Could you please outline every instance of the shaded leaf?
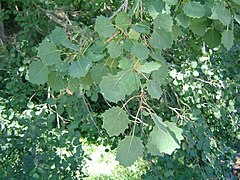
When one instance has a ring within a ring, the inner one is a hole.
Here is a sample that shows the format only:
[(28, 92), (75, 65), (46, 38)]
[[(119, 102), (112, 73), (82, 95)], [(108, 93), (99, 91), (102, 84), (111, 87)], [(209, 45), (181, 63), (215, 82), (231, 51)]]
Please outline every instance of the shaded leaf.
[(208, 29), (203, 38), (203, 39), (207, 45), (211, 48), (218, 47), (220, 45), (221, 41), (221, 35), (217, 30), (213, 29)]
[(143, 147), (142, 141), (139, 137), (131, 136), (126, 136), (119, 144), (116, 150), (117, 152), (116, 156), (116, 160), (118, 160), (120, 164), (126, 167), (132, 165), (138, 158), (143, 156), (143, 151), (144, 145)]
[(155, 80), (159, 82), (157, 83), (164, 84), (165, 81), (166, 83), (166, 78), (168, 74), (168, 67), (167, 63), (162, 63), (161, 67), (157, 70), (152, 73), (152, 77), (154, 81)]
[(135, 46), (131, 49), (131, 51), (137, 58), (144, 60), (148, 58), (150, 52), (148, 48), (141, 44), (139, 44)]
[(61, 61), (60, 57), (60, 53), (57, 49), (56, 45), (50, 42), (45, 39), (46, 40), (44, 40), (39, 44), (38, 51), (38, 55), (42, 60), (44, 62), (49, 65), (57, 64), (57, 63)]
[(181, 13), (177, 15), (176, 18), (177, 21), (179, 25), (185, 28), (186, 28), (190, 25), (191, 19), (189, 17), (182, 13)]
[(148, 142), (146, 146), (148, 150), (148, 154), (149, 153), (154, 156), (163, 156), (164, 154), (165, 153), (160, 153), (156, 146), (150, 142)]
[(195, 19), (195, 20), (191, 22), (190, 28), (194, 34), (196, 34), (200, 36), (203, 36), (205, 34), (206, 30), (209, 25), (209, 21), (208, 20), (204, 18), (199, 18), (201, 19)]
[(102, 115), (103, 119), (103, 123), (102, 127), (106, 130), (110, 137), (111, 136), (117, 136), (121, 133), (123, 133), (128, 126), (129, 121), (128, 116), (124, 110), (122, 108), (118, 107), (113, 107), (105, 111)]
[(47, 83), (54, 91), (59, 92), (62, 88), (63, 90), (65, 85), (63, 79), (59, 74), (55, 72), (51, 72), (48, 77), (48, 79)]
[(44, 84), (48, 79), (48, 69), (47, 65), (44, 64), (40, 61), (34, 61), (30, 64), (29, 69), (29, 81), (34, 84), (39, 84), (37, 85)]
[(156, 81), (152, 80), (148, 80), (146, 83), (148, 92), (152, 98), (154, 98), (159, 99), (161, 96), (163, 92), (162, 91), (160, 84)]

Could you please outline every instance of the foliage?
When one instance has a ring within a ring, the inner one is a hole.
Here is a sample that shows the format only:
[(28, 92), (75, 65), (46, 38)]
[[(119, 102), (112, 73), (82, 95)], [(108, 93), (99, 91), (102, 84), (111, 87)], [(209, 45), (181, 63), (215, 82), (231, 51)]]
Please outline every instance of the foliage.
[[(150, 179), (187, 179), (228, 178), (230, 170), (229, 161), (238, 148), (239, 136), (239, 107), (240, 99), (236, 97), (239, 92), (239, 12), (240, 4), (236, 1), (194, 0), (196, 1), (174, 0), (143, 1), (139, 0), (128, 4), (126, 0), (120, 7), (125, 10), (110, 18), (99, 12), (92, 27), (80, 26), (73, 24), (66, 29), (57, 27), (46, 35), (38, 46), (33, 58), (28, 60), (29, 68), (26, 73), (26, 79), (39, 86), (33, 86), (40, 91), (45, 91), (39, 97), (43, 102), (32, 102), (30, 97), (28, 105), (35, 115), (30, 118), (34, 125), (25, 124), (24, 127), (36, 127), (39, 116), (46, 121), (55, 114), (55, 127), (44, 126), (43, 131), (37, 131), (40, 139), (51, 132), (57, 132), (57, 143), (65, 134), (64, 143), (69, 139), (66, 149), (81, 147), (74, 141), (81, 136), (94, 142), (100, 134), (103, 141), (113, 143), (112, 148), (116, 148), (118, 161), (124, 166), (132, 165), (140, 156), (148, 161), (151, 167), (143, 178)], [(77, 167), (82, 171), (74, 162), (67, 175), (72, 176)], [(52, 7), (52, 1), (46, 1), (50, 3), (37, 4), (48, 8)], [(39, 142), (36, 149), (40, 152), (43, 145)], [(66, 156), (66, 164), (70, 164), (73, 160)], [(44, 110), (42, 114), (35, 114), (39, 111), (36, 107)], [(52, 146), (56, 146), (54, 142), (48, 141)], [(58, 168), (67, 168), (64, 164)], [(26, 144), (31, 150), (32, 145)], [(61, 174), (61, 169), (55, 171)]]

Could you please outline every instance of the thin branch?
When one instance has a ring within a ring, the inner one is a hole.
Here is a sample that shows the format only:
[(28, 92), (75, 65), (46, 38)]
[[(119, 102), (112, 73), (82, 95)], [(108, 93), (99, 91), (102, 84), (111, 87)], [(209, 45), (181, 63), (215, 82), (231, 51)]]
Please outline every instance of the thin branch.
[(82, 98), (84, 102), (86, 108), (90, 116), (90, 118), (98, 130), (100, 133), (100, 131), (94, 119), (93, 118), (92, 113), (92, 109), (89, 102), (88, 102), (87, 98), (83, 95), (82, 94)]
[(110, 17), (108, 18), (110, 19), (114, 18), (123, 8), (125, 12), (127, 12), (128, 4), (128, 0), (125, 0), (123, 4), (120, 6), (118, 10), (114, 12), (114, 14)]
[(65, 28), (71, 28), (72, 29), (71, 23), (70, 25), (69, 23), (70, 21), (67, 16), (65, 17), (67, 21), (68, 22), (63, 22), (62, 20), (58, 18), (49, 11), (44, 9), (40, 7), (37, 7), (44, 12), (45, 12), (46, 16), (53, 21), (61, 26)]

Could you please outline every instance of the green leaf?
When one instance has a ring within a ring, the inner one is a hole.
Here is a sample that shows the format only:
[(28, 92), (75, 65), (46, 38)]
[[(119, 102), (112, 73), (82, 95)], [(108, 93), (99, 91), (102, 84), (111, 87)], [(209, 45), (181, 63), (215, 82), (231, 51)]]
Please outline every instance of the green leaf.
[(183, 129), (178, 128), (175, 123), (169, 122), (165, 122), (163, 123), (161, 118), (155, 114), (152, 113), (151, 116), (154, 121), (156, 125), (153, 129), (149, 136), (150, 136), (149, 142), (159, 150), (159, 153), (165, 153), (171, 155), (174, 150), (178, 148), (180, 148), (180, 142), (183, 138), (182, 134), (181, 136), (182, 130)]
[(108, 52), (112, 58), (116, 58), (120, 56), (123, 52), (123, 50), (120, 44), (114, 41), (111, 41), (107, 46)]
[(44, 64), (40, 61), (34, 61), (30, 64), (29, 69), (29, 81), (34, 84), (39, 84), (37, 85), (44, 84), (48, 79), (48, 69), (47, 65)]
[(131, 22), (130, 18), (128, 17), (127, 13), (123, 12), (122, 12), (118, 13), (118, 14), (115, 21), (117, 28), (119, 28), (124, 31), (125, 30), (130, 26)]
[(59, 71), (62, 72), (68, 71), (69, 64), (63, 61), (59, 61), (56, 65)]
[(176, 19), (179, 25), (185, 28), (187, 28), (190, 24), (191, 20), (190, 22), (191, 19), (189, 17), (182, 13), (181, 13), (177, 15)]
[(216, 11), (217, 16), (218, 18), (224, 26), (226, 26), (230, 24), (232, 18), (231, 17), (231, 12), (222, 5), (218, 5)]
[(119, 107), (113, 107), (105, 111), (102, 115), (103, 119), (103, 123), (102, 127), (106, 130), (110, 137), (113, 136), (117, 136), (125, 131), (125, 129), (127, 129), (129, 121), (127, 113), (121, 108)]
[(163, 49), (168, 48), (170, 48), (172, 44), (173, 41), (171, 33), (163, 30), (161, 29), (159, 30), (155, 30), (157, 31), (153, 32), (149, 40), (150, 45), (151, 45), (155, 48)]
[(135, 30), (131, 28), (128, 34), (129, 39), (131, 39), (138, 40), (140, 37), (140, 33), (139, 33)]
[(174, 25), (173, 24), (172, 31), (172, 37), (174, 41), (177, 41), (179, 37), (181, 37), (183, 35), (183, 31), (182, 33), (180, 26)]
[(47, 83), (54, 91), (58, 92), (63, 89), (64, 89), (65, 85), (63, 79), (59, 74), (55, 72), (51, 72), (48, 77), (48, 79)]
[(99, 63), (101, 64), (98, 64), (92, 67), (90, 71), (91, 75), (92, 78), (94, 82), (98, 84), (99, 83), (101, 82), (102, 78), (102, 77), (107, 75), (109, 71), (107, 67), (104, 63)]
[(77, 78), (84, 77), (90, 68), (91, 66), (91, 62), (88, 58), (84, 57), (82, 58), (80, 58), (80, 60), (72, 62), (70, 66), (69, 67), (69, 73), (71, 77), (75, 77)]
[(80, 46), (78, 45), (76, 45), (72, 43), (71, 42), (68, 38), (66, 32), (63, 28), (57, 27), (51, 32), (52, 33), (48, 36), (50, 36), (51, 41), (58, 45), (62, 45), (68, 48), (78, 51), (80, 50)]
[(141, 44), (138, 44), (132, 48), (131, 51), (137, 58), (144, 60), (148, 58), (150, 52), (148, 48)]
[(204, 16), (205, 14), (205, 9), (203, 5), (200, 4), (202, 3), (193, 1), (191, 2), (185, 3), (183, 7), (183, 10), (186, 15), (193, 18), (199, 18)]
[(165, 2), (169, 5), (176, 5), (178, 2), (178, 0), (162, 0)]
[(240, 0), (233, 0), (233, 2), (239, 5), (240, 5)]
[(232, 30), (224, 30), (222, 34), (222, 36), (221, 41), (224, 46), (227, 50), (230, 50), (234, 43), (234, 35)]
[(211, 48), (218, 47), (220, 45), (221, 41), (221, 35), (217, 30), (213, 29), (208, 29), (203, 38), (203, 39), (207, 45)]
[(168, 129), (170, 133), (178, 144), (180, 144), (180, 140), (181, 142), (184, 138), (182, 135), (183, 130), (181, 128), (177, 127), (176, 123), (167, 121), (165, 121), (165, 123), (168, 127)]
[(131, 69), (135, 66), (134, 65), (131, 60), (127, 58), (123, 58), (123, 59), (119, 61), (119, 63), (118, 67), (122, 69), (129, 70), (127, 69)]
[(240, 15), (237, 15), (235, 14), (234, 18), (238, 23), (240, 26)]
[(98, 33), (99, 35), (104, 37), (107, 38), (111, 36), (112, 36), (113, 33), (115, 33), (115, 28), (114, 28), (112, 23), (111, 20), (103, 16), (99, 16), (96, 18), (95, 29)]
[(96, 54), (91, 51), (90, 50), (86, 56), (86, 57), (90, 59), (91, 62), (98, 62), (102, 60), (102, 58), (103, 60), (106, 55), (105, 53), (100, 54)]
[(155, 70), (158, 70), (161, 66), (161, 64), (157, 62), (151, 61), (152, 62), (147, 62), (141, 65), (139, 65), (138, 70), (144, 73), (150, 73)]
[(164, 84), (166, 82), (166, 78), (168, 74), (168, 67), (167, 63), (162, 63), (161, 67), (157, 70), (152, 73), (152, 77), (154, 81), (155, 80), (159, 82), (157, 83)]
[(132, 30), (133, 29), (139, 33), (145, 34), (149, 34), (150, 32), (150, 24), (149, 23), (145, 21), (140, 21), (142, 22), (137, 23), (132, 26)]
[(55, 44), (51, 43), (45, 39), (46, 40), (44, 40), (39, 44), (38, 51), (38, 55), (42, 60), (44, 62), (49, 65), (57, 64), (60, 60), (61, 62), (60, 55), (60, 54)]
[(126, 95), (130, 95), (133, 91), (138, 90), (140, 84), (140, 80), (138, 76), (135, 71), (130, 70), (126, 70), (128, 71), (121, 71), (116, 74), (117, 75), (108, 74), (108, 75), (103, 77), (101, 82), (100, 85), (101, 92), (106, 99), (113, 102), (117, 102), (120, 100), (124, 100)]
[(170, 31), (172, 31), (173, 21), (171, 15), (164, 13), (162, 14), (158, 14), (158, 15), (154, 20), (153, 22), (155, 30), (156, 29), (161, 29), (161, 28), (165, 30), (166, 31), (172, 32)]
[(119, 145), (118, 145), (116, 150), (117, 152), (116, 156), (116, 160), (118, 160), (120, 164), (126, 167), (132, 165), (138, 158), (143, 156), (143, 151), (144, 145), (143, 147), (142, 141), (139, 137), (131, 136), (127, 136), (121, 141), (120, 141)]
[(204, 36), (205, 33), (208, 26), (209, 26), (209, 22), (208, 20), (204, 18), (199, 18), (201, 19), (196, 19), (191, 22), (190, 28), (193, 33), (198, 35), (200, 36)]
[(62, 45), (62, 42), (67, 40), (67, 35), (64, 29), (60, 28), (61, 27), (56, 27), (51, 33), (49, 36), (50, 36), (51, 41), (58, 45)]
[(161, 88), (160, 83), (154, 80), (148, 80), (146, 83), (148, 92), (152, 98), (154, 98), (158, 99), (162, 96), (162, 92), (163, 93)]
[(165, 153), (160, 153), (156, 146), (150, 142), (148, 142), (146, 146), (148, 150), (148, 154), (149, 153), (154, 156), (163, 156), (164, 154)]
[(164, 2), (161, 0), (147, 0), (149, 1), (145, 1), (144, 5), (145, 5), (147, 11), (153, 19), (156, 18), (157, 15), (162, 12), (163, 9), (164, 11), (165, 6), (165, 2)]

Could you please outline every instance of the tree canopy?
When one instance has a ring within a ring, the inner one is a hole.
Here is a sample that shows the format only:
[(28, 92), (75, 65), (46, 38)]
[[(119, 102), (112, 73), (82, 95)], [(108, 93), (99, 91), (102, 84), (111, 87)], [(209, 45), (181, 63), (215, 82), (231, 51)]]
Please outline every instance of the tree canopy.
[(144, 0), (128, 1), (96, 0), (92, 1), (82, 0), (61, 1), (55, 0), (40, 1), (2, 0), (1, 5), (0, 27), (1, 32), (0, 95), (0, 177), (4, 179), (12, 178), (41, 179), (81, 179), (86, 176), (83, 171), (85, 154), (82, 148), (83, 139), (89, 143), (109, 145), (116, 151), (116, 160), (125, 168), (141, 158), (148, 162), (147, 172), (140, 178), (144, 179), (197, 179), (232, 178), (230, 162), (234, 160), (234, 154), (240, 151), (240, 124), (239, 119), (240, 99), (238, 95), (240, 90), (240, 0)]

